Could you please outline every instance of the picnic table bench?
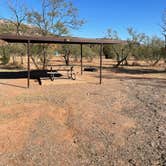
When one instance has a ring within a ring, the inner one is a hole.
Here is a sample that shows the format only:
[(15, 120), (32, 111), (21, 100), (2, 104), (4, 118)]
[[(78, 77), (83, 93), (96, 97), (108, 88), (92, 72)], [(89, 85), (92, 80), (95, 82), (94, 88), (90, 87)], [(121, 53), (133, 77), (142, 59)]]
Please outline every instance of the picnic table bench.
[(48, 74), (51, 81), (54, 81), (55, 78), (57, 73), (60, 71), (66, 71), (67, 72), (67, 76), (69, 79), (76, 80), (76, 75), (74, 71), (74, 66), (73, 66), (62, 68), (57, 69), (53, 70), (52, 65), (50, 71), (47, 72), (47, 74)]

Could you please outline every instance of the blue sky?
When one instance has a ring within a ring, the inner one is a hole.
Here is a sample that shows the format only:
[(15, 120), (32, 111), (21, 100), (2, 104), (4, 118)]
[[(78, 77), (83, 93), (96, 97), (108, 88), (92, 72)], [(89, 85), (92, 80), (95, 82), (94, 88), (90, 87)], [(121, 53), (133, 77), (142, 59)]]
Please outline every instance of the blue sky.
[[(104, 37), (107, 29), (111, 28), (118, 31), (120, 37), (124, 39), (127, 38), (127, 34), (126, 29), (127, 27), (131, 27), (135, 28), (138, 32), (143, 32), (149, 35), (154, 35), (161, 36), (161, 29), (160, 27), (162, 14), (165, 8), (166, 8), (166, 4), (165, 0), (99, 0), (73, 0), (74, 5), (79, 9), (80, 18), (84, 18), (86, 20), (86, 24), (81, 28), (79, 30), (75, 30), (71, 32), (73, 36), (88, 37), (96, 38), (97, 37)], [(0, 7), (1, 15), (5, 16), (9, 14), (6, 9), (6, 5), (5, 0), (0, 0)], [(37, 8), (38, 4), (40, 0), (27, 0), (28, 5), (33, 8)]]

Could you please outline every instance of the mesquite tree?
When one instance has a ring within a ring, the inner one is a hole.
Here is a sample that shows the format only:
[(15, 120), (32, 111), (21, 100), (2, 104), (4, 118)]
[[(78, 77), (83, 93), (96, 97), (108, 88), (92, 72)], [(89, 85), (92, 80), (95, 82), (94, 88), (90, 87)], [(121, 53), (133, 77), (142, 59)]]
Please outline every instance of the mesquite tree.
[[(40, 6), (41, 7), (40, 10), (32, 10), (32, 11), (28, 13), (28, 22), (33, 25), (37, 27), (39, 32), (42, 36), (55, 35), (60, 36), (69, 34), (70, 29), (74, 29), (78, 28), (82, 25), (84, 21), (78, 19), (78, 10), (74, 7), (72, 3), (64, 0), (42, 0)], [(47, 62), (47, 46), (43, 44), (42, 51), (43, 57), (43, 69), (45, 69)], [(65, 51), (68, 52), (64, 55), (67, 56), (65, 59), (69, 59), (69, 51)]]
[(163, 13), (162, 20), (162, 27), (161, 25), (162, 29), (165, 42), (165, 47), (164, 45), (165, 49), (165, 53), (163, 49), (164, 56), (163, 54), (163, 58), (165, 61), (166, 64), (166, 8)]
[[(132, 28), (128, 28), (127, 31), (129, 36), (125, 43), (113, 45), (107, 46), (104, 47), (104, 54), (113, 58), (116, 57), (116, 59), (117, 63), (116, 63), (115, 67), (119, 67), (121, 65), (128, 65), (128, 57), (131, 56), (135, 57), (136, 59), (138, 50), (140, 48), (140, 44), (143, 43), (146, 37), (147, 36), (143, 33), (138, 33)], [(110, 29), (107, 31), (107, 35), (106, 38), (115, 39), (120, 39), (117, 32)]]
[[(15, 29), (14, 32), (17, 36), (19, 36), (23, 34), (24, 34), (25, 30), (25, 29), (24, 23), (26, 23), (27, 13), (27, 8), (24, 1), (20, 0), (7, 0), (8, 7), (10, 11), (11, 17), (11, 18), (5, 20), (8, 20), (11, 24), (12, 25), (13, 25)], [(23, 56), (25, 55), (25, 51), (24, 51), (26, 47), (25, 45), (19, 44), (25, 48), (23, 49), (21, 49), (19, 53), (21, 64), (23, 64)], [(15, 56), (14, 54), (12, 55), (13, 63), (15, 63)]]

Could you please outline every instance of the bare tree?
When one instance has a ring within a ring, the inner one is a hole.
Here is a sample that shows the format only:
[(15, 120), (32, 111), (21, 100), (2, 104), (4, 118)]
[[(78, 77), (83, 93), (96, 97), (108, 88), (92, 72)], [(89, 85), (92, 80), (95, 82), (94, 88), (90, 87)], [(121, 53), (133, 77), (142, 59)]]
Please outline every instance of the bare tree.
[(23, 24), (26, 20), (27, 14), (27, 8), (24, 2), (20, 0), (8, 0), (7, 3), (12, 15), (9, 21), (15, 26), (16, 29), (15, 33), (16, 31), (16, 35), (19, 35), (17, 36), (21, 35), (22, 32), (23, 34)]

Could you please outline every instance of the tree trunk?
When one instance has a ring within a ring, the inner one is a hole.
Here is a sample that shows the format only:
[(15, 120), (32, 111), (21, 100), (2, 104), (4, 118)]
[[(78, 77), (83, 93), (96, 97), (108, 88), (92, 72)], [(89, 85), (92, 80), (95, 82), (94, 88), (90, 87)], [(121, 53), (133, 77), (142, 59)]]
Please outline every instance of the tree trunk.
[(152, 65), (152, 66), (156, 66), (160, 60), (161, 58), (161, 57), (157, 59)]
[(127, 57), (124, 61), (124, 65), (127, 66), (128, 66), (128, 64)]
[(38, 70), (40, 69), (35, 60), (31, 55), (30, 57), (32, 60), (35, 66)]
[(23, 61), (23, 55), (22, 53), (20, 57), (21, 64), (22, 66), (24, 62)]
[(70, 50), (66, 50), (65, 53), (66, 54), (62, 57), (64, 57), (66, 66), (69, 66), (70, 62)]
[(70, 62), (69, 60), (69, 56), (68, 55), (64, 55), (65, 62), (66, 66), (69, 66)]
[(12, 60), (13, 62), (11, 63), (15, 64), (15, 57), (16, 56), (12, 55)]
[(43, 47), (43, 58), (44, 56), (43, 63), (43, 70), (45, 70), (46, 66), (46, 59), (47, 55), (46, 50), (44, 44)]
[[(114, 50), (117, 57), (116, 59), (117, 61), (117, 65), (116, 63), (115, 67), (119, 67), (122, 63), (123, 64), (124, 61), (124, 65), (128, 65), (127, 59), (128, 55), (124, 57), (124, 49), (121, 49), (121, 55), (117, 52), (115, 48), (113, 47)], [(122, 58), (121, 59), (121, 57), (122, 57)]]
[(128, 55), (126, 56), (120, 60), (118, 60), (116, 65), (115, 66), (115, 67), (119, 67), (121, 64), (122, 63), (125, 61), (126, 63), (127, 61), (127, 59)]
[(70, 62), (70, 60), (69, 55), (70, 57), (69, 53), (67, 56), (67, 60), (66, 65), (69, 66)]
[(78, 62), (78, 57), (76, 56), (75, 55), (74, 62)]

